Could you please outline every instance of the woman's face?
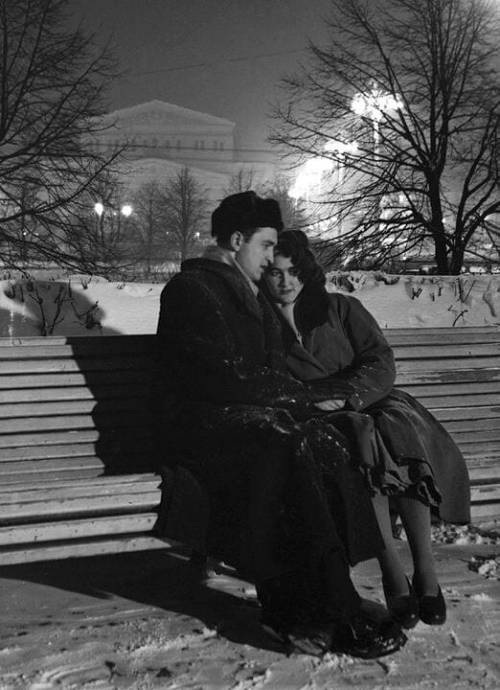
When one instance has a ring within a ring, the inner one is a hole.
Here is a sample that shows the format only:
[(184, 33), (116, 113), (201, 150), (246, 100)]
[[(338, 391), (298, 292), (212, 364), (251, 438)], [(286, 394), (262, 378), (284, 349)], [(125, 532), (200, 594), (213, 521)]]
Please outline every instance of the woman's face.
[(293, 265), (291, 259), (278, 254), (275, 254), (273, 263), (266, 273), (266, 280), (272, 296), (273, 300), (283, 305), (290, 304), (294, 302), (303, 288), (303, 284), (298, 277), (298, 271)]

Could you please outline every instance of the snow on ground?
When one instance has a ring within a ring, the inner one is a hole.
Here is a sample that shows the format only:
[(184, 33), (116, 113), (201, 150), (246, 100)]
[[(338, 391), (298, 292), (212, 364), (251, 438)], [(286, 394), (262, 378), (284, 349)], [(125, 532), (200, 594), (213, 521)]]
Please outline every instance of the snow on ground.
[[(154, 333), (156, 329), (162, 284), (111, 282), (99, 276), (73, 275), (55, 280), (13, 279), (0, 281), (0, 337), (39, 335), (85, 335)], [(371, 311), (382, 327), (402, 327), (500, 325), (500, 275), (462, 275), (458, 277), (445, 277), (421, 275), (389, 275), (377, 272), (332, 272), (327, 275), (327, 288), (355, 296)]]

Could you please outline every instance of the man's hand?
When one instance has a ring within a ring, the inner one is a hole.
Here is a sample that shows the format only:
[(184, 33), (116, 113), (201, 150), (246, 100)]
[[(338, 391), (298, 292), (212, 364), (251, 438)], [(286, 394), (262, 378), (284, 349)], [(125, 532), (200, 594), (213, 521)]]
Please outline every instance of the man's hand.
[(333, 411), (341, 409), (345, 406), (345, 400), (341, 399), (330, 399), (332, 400), (327, 400), (314, 403), (315, 407), (323, 411)]

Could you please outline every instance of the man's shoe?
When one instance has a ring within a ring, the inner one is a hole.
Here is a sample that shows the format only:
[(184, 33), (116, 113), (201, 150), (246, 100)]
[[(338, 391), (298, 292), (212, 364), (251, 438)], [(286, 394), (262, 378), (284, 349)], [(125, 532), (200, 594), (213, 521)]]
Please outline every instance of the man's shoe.
[(323, 625), (301, 624), (297, 623), (287, 625), (282, 622), (265, 615), (261, 617), (261, 626), (274, 640), (283, 646), (287, 654), (295, 652), (317, 656), (323, 656), (331, 648), (332, 634), (332, 625)]
[(407, 576), (409, 592), (407, 595), (392, 595), (383, 580), (382, 581), (384, 594), (388, 610), (393, 618), (397, 622), (405, 629), (411, 629), (419, 622), (419, 600)]
[(407, 643), (407, 638), (398, 623), (393, 620), (375, 621), (360, 613), (348, 622), (335, 626), (330, 651), (344, 653), (364, 659), (373, 659), (391, 654), (402, 648)]
[(264, 630), (285, 648), (287, 653), (297, 652), (320, 656), (327, 652), (342, 653), (364, 659), (372, 659), (388, 655), (401, 649), (408, 640), (398, 623), (393, 620), (375, 621), (360, 613), (353, 617), (349, 622), (312, 625), (300, 625), (284, 626), (277, 621), (263, 617), (261, 624)]

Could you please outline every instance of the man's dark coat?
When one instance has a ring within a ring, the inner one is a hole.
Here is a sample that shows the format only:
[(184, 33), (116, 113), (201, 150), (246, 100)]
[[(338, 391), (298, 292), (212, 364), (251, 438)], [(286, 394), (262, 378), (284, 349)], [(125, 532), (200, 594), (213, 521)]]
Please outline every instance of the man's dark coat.
[[(326, 552), (346, 553), (351, 563), (374, 556), (383, 547), (370, 500), (360, 473), (351, 464), (345, 439), (328, 421), (328, 415), (318, 415), (312, 403), (332, 396), (313, 392), (287, 373), (279, 321), (264, 296), (257, 298), (243, 275), (236, 267), (206, 258), (184, 261), (181, 272), (172, 278), (162, 292), (158, 333), (160, 353), (156, 390), (160, 464), (177, 468), (177, 485), (186, 487), (190, 475), (203, 490), (185, 489), (184, 515), (202, 514), (207, 518), (206, 543), (210, 553), (247, 570), (258, 580), (292, 569), (307, 571), (312, 578), (321, 576), (317, 567)], [(339, 383), (343, 395), (353, 391), (348, 385)], [(188, 533), (176, 516), (175, 527)], [(169, 517), (163, 523), (169, 531)], [(179, 507), (179, 498), (170, 500)], [(208, 495), (208, 506), (201, 498)]]

